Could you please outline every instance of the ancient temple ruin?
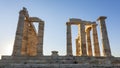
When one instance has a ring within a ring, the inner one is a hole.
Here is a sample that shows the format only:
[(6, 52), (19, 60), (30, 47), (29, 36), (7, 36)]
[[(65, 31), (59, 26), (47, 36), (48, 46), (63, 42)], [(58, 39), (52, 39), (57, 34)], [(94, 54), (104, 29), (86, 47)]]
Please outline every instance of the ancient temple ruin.
[[(96, 22), (84, 21), (80, 19), (70, 19), (70, 21), (66, 23), (67, 27), (67, 55), (70, 56), (68, 55), (73, 55), (72, 52), (72, 44), (71, 29), (71, 25), (77, 25), (78, 27), (78, 35), (76, 39), (76, 56), (93, 56), (92, 49), (91, 41), (91, 37), (90, 33), (92, 29), (92, 33), (94, 48), (94, 56), (100, 56), (100, 51), (98, 37), (97, 30), (96, 26), (97, 28), (97, 24)], [(107, 32), (105, 21), (106, 17), (104, 16), (102, 16), (98, 18), (98, 21), (100, 21), (101, 37), (102, 39), (103, 52), (104, 56), (109, 57), (107, 56), (112, 56), (111, 53), (109, 42)]]
[[(13, 52), (11, 56), (2, 56), (2, 58), (0, 61), (0, 68), (120, 68), (120, 57), (115, 57), (111, 55), (111, 51), (108, 37), (107, 32), (106, 24), (105, 21), (106, 17), (104, 16), (100, 16), (97, 20), (99, 21), (99, 25), (96, 22), (86, 21), (80, 19), (72, 18), (67, 22), (66, 23), (67, 30), (66, 33), (66, 41), (67, 39), (66, 46), (66, 55), (64, 56), (60, 56), (57, 51), (52, 51), (52, 55), (48, 56), (43, 55), (43, 48), (44, 30), (44, 25), (45, 25), (44, 21), (37, 17), (30, 17), (26, 8), (23, 8), (19, 13), (19, 18), (16, 33), (13, 50)], [(73, 25), (77, 25), (78, 29), (78, 35), (77, 35), (75, 40), (76, 42), (76, 54), (74, 57), (72, 50), (72, 39), (71, 26)], [(97, 27), (98, 26), (100, 26), (101, 38), (103, 50), (102, 49), (103, 55), (104, 56), (101, 56), (99, 43)], [(38, 32), (35, 28), (35, 25), (32, 23), (38, 23)], [(92, 35), (89, 34), (92, 33)], [(93, 46), (92, 44), (93, 41)], [(92, 36), (92, 40), (91, 38)]]
[[(39, 56), (43, 55), (43, 42), (44, 28), (44, 21), (43, 21), (37, 17), (29, 17), (28, 10), (27, 12), (26, 8), (22, 8), (24, 9), (20, 11), (19, 14), (19, 19), (17, 28), (16, 35), (15, 39), (13, 52), (12, 56)], [(37, 34), (34, 24), (33, 26), (34, 21), (35, 23), (39, 23), (38, 33)]]

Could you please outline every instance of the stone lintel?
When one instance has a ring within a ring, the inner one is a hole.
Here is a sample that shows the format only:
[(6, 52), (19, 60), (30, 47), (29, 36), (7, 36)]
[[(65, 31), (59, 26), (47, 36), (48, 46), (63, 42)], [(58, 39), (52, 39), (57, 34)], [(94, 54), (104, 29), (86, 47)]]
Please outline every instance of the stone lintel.
[(83, 20), (76, 18), (75, 18), (70, 18), (69, 21), (72, 22), (79, 22)]
[(68, 21), (67, 24), (76, 25), (83, 24), (87, 25), (96, 24), (95, 22), (85, 21), (80, 20), (82, 21), (77, 21), (71, 20), (73, 21)]
[(31, 22), (35, 22), (40, 23), (44, 22), (44, 21), (37, 17), (29, 17), (29, 21)]

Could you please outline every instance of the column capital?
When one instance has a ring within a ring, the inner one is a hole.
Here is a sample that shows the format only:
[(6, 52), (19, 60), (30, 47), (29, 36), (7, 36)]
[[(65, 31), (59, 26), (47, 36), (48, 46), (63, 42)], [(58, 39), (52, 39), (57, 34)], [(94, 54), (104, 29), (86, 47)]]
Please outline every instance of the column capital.
[(71, 23), (70, 22), (66, 22), (66, 25), (71, 25)]
[(104, 16), (100, 16), (97, 20), (97, 21), (106, 19), (108, 17)]
[(92, 27), (95, 27), (99, 24), (92, 24)]
[(87, 32), (91, 30), (91, 27), (87, 27), (85, 31)]

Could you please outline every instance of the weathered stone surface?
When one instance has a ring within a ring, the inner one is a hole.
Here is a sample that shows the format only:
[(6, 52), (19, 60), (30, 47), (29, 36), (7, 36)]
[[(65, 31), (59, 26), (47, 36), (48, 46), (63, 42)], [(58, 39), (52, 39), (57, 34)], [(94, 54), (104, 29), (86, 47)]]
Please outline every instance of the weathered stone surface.
[(66, 23), (67, 27), (67, 33), (66, 31), (67, 36), (66, 40), (67, 38), (67, 54), (68, 56), (72, 56), (73, 55), (72, 52), (72, 42), (71, 29), (71, 24), (70, 23)]
[[(18, 23), (18, 27), (16, 32), (16, 36), (13, 52), (13, 56), (32, 56), (43, 55), (43, 38), (44, 34), (43, 36), (44, 32), (44, 22), (40, 19), (36, 17), (29, 17), (29, 16), (27, 11), (24, 7), (23, 10), (20, 11), (20, 15)], [(37, 33), (35, 28), (33, 24), (33, 22), (37, 22), (39, 23), (38, 34)]]
[(76, 56), (80, 56), (81, 54), (80, 53), (81, 49), (80, 42), (80, 38), (79, 35), (76, 39)]
[[(67, 55), (65, 56), (60, 56), (58, 55), (58, 51), (52, 51), (52, 55), (50, 56), (44, 56), (43, 53), (43, 46), (44, 28), (44, 21), (36, 17), (30, 17), (26, 8), (23, 8), (20, 12), (18, 24), (15, 40), (13, 52), (12, 56), (2, 56), (2, 58), (0, 61), (0, 68), (120, 68), (120, 57), (112, 57), (111, 54), (106, 28), (105, 21), (104, 22), (105, 17), (100, 17), (100, 23), (102, 36), (103, 46), (104, 46), (103, 50), (104, 56), (100, 56), (99, 44), (98, 39), (96, 25), (96, 23), (88, 21), (84, 21), (80, 19), (71, 19), (69, 20), (71, 21), (66, 23), (67, 27), (67, 48)], [(78, 27), (78, 34), (76, 40), (76, 56), (73, 56), (72, 51), (72, 38), (71, 29), (71, 25), (77, 25)], [(39, 33), (37, 33), (33, 24), (33, 22), (35, 22), (39, 23), (38, 32)], [(92, 46), (94, 46), (94, 52), (95, 56), (93, 56), (92, 50)], [(94, 45), (91, 44), (91, 36), (94, 36), (93, 37), (93, 43)], [(94, 34), (90, 35), (91, 30), (92, 28), (93, 33)], [(86, 48), (86, 44), (87, 42), (87, 46)]]
[(86, 37), (85, 28), (85, 24), (82, 23), (78, 25), (78, 29), (80, 29), (78, 31), (80, 35), (80, 40), (81, 52), (81, 56), (87, 56), (86, 43)]
[(89, 67), (96, 68), (104, 68), (108, 67), (113, 68), (119, 67), (118, 68), (120, 67), (120, 58), (110, 57), (88, 57), (82, 56), (84, 57), (74, 56), (69, 57), (71, 56), (47, 56), (31, 57), (15, 57), (15, 58), (11, 56), (4, 56), (0, 62), (0, 67), (3, 68), (13, 68), (11, 67), (15, 68), (19, 68), (18, 67), (22, 68), (26, 68), (28, 65), (28, 68), (31, 67), (31, 68), (35, 68), (39, 67), (46, 68), (44, 67), (50, 68), (54, 67), (56, 68), (56, 67), (60, 68), (64, 68), (68, 67), (73, 68), (91, 68)]
[(100, 51), (98, 39), (97, 29), (96, 26), (98, 25), (94, 24), (92, 25), (93, 35), (92, 33), (93, 37), (94, 50), (94, 56), (100, 56)]
[(44, 31), (44, 22), (39, 22), (38, 35), (38, 40), (37, 53), (38, 56), (42, 56), (43, 54), (43, 43)]
[(24, 23), (25, 18), (24, 14), (26, 13), (24, 9), (20, 11), (19, 14), (19, 18), (17, 28), (15, 40), (14, 44), (13, 53), (12, 55), (15, 56), (21, 56), (21, 52), (22, 44), (23, 33)]
[[(71, 18), (67, 23), (69, 23), (69, 25), (77, 25), (78, 27), (78, 34), (76, 40), (76, 56), (101, 56), (100, 53), (99, 41), (98, 38), (96, 24), (97, 26), (96, 22), (86, 21), (79, 19), (75, 18)], [(105, 57), (106, 55), (106, 57), (111, 55), (111, 52), (108, 38), (107, 33), (105, 22), (104, 19), (107, 18), (103, 16), (101, 17), (97, 20), (101, 20), (100, 21), (101, 34), (103, 45), (103, 53)], [(89, 26), (92, 30), (92, 35), (90, 35), (90, 30), (89, 32), (85, 32), (85, 29)], [(71, 39), (71, 31), (70, 29), (68, 33), (67, 31), (68, 35), (67, 33), (67, 40), (70, 40)], [(92, 42), (93, 44), (91, 45), (90, 39), (91, 41), (90, 36), (92, 36)], [(71, 49), (71, 51), (70, 51), (72, 54), (72, 48), (70, 48), (69, 50)], [(71, 40), (69, 44), (72, 44)], [(69, 39), (68, 36), (69, 36), (70, 36)], [(92, 46), (93, 48), (93, 50), (92, 50)], [(88, 46), (85, 45), (87, 44)], [(94, 51), (95, 52), (91, 52), (93, 51)]]
[(86, 29), (86, 33), (87, 45), (87, 52), (88, 56), (93, 56), (92, 51), (91, 38), (90, 33), (91, 27), (89, 27)]
[(100, 23), (101, 36), (103, 48), (103, 52), (104, 56), (112, 56), (111, 53), (111, 51), (108, 37), (106, 25), (105, 20), (107, 17), (103, 16), (102, 16), (98, 18), (98, 20)]
[(58, 51), (52, 51), (52, 56), (58, 56)]
[(71, 17), (70, 22), (81, 22), (83, 20), (80, 19), (72, 18)]

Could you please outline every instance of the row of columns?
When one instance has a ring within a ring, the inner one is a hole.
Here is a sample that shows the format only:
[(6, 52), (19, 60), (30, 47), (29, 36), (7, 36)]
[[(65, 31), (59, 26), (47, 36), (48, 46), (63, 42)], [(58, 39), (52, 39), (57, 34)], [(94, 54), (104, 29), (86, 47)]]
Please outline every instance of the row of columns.
[[(80, 56), (93, 56), (92, 49), (91, 41), (90, 32), (92, 28), (93, 46), (94, 44), (94, 56), (100, 56), (100, 51), (98, 39), (97, 29), (96, 26), (97, 26), (95, 22), (91, 24), (91, 27), (87, 28), (85, 33), (85, 26), (86, 26), (84, 22), (82, 22), (84, 23), (80, 22), (76, 25), (78, 25), (78, 34), (79, 34), (77, 39), (76, 40), (76, 54)], [(100, 26), (101, 36), (103, 48), (103, 52), (104, 56), (109, 57), (107, 56), (111, 56), (111, 52), (108, 38), (106, 26), (105, 21), (106, 17), (102, 16), (98, 18), (98, 21), (100, 21)], [(71, 22), (67, 22), (66, 26), (67, 24), (67, 54), (68, 56), (73, 55), (72, 52), (72, 43), (71, 30), (71, 26), (73, 23), (71, 25)], [(87, 49), (86, 46), (86, 41), (87, 43)]]
[[(19, 14), (19, 18), (17, 28), (15, 40), (13, 50), (12, 56), (22, 56), (21, 52), (22, 48), (23, 32), (24, 28), (25, 24), (24, 24), (26, 19), (27, 20), (30, 22), (29, 19), (26, 18), (30, 18), (25, 15), (28, 15), (26, 8), (22, 8), (24, 9), (20, 11)], [(44, 28), (44, 22), (42, 21), (37, 21), (39, 24), (38, 31), (38, 39), (37, 50), (37, 54), (38, 56), (42, 56), (43, 54), (43, 42)], [(36, 21), (32, 21), (32, 22), (36, 22)]]
[[(85, 24), (83, 23), (82, 23), (78, 24), (79, 29), (78, 27), (79, 33), (78, 31), (79, 35), (79, 39), (76, 39), (76, 41), (79, 45), (77, 46), (80, 48), (76, 50), (78, 55), (79, 53), (82, 56), (87, 56), (87, 50), (88, 50), (88, 55), (91, 56), (92, 56), (92, 50), (90, 36), (90, 29), (92, 28), (88, 28), (86, 34), (85, 31)], [(24, 7), (23, 10), (22, 9), (19, 13), (19, 19), (17, 27), (16, 35), (14, 45), (13, 54), (11, 55), (16, 56), (21, 56), (22, 41), (23, 37), (23, 32), (25, 20), (28, 20), (29, 16), (26, 9)], [(102, 16), (103, 17), (99, 17), (98, 20), (99, 22), (100, 20), (100, 27), (102, 42), (103, 48), (103, 52), (104, 56), (111, 56), (111, 53), (109, 41), (107, 33), (107, 30), (105, 22), (106, 17)], [(38, 37), (37, 53), (37, 55), (43, 55), (43, 43), (44, 27), (44, 22), (39, 21), (41, 22), (39, 22)], [(68, 56), (72, 56), (73, 55), (72, 52), (72, 42), (71, 29), (71, 25), (68, 21), (67, 26), (67, 54)], [(100, 52), (98, 38), (97, 34), (96, 25), (93, 24), (92, 27), (93, 32), (93, 36), (94, 50), (95, 56), (100, 56)], [(87, 49), (86, 48), (86, 36), (87, 38), (88, 49)]]
[(91, 43), (92, 45), (91, 41), (90, 32), (92, 28), (92, 35), (93, 39), (94, 51), (94, 56), (100, 56), (100, 51), (98, 39), (97, 28), (96, 27), (97, 25), (96, 24), (92, 24), (91, 26), (86, 29), (86, 33), (87, 41), (87, 48), (88, 56), (93, 56), (92, 51), (92, 47)]

